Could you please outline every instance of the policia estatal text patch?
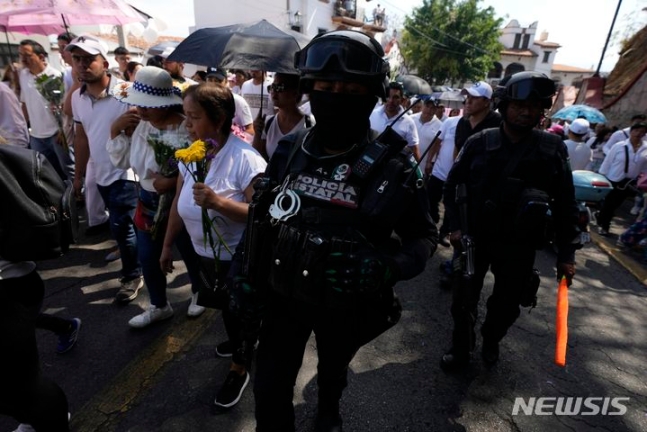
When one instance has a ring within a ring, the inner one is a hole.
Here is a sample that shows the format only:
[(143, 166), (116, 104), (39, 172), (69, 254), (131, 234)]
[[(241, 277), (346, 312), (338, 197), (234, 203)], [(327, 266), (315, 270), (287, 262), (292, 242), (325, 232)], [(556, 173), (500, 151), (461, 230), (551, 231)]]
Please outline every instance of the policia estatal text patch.
[(300, 173), (297, 178), (291, 185), (291, 189), (300, 195), (331, 203), (335, 205), (347, 207), (354, 209), (358, 207), (359, 195), (359, 187), (350, 184), (344, 181), (331, 180), (311, 174), (304, 173)]

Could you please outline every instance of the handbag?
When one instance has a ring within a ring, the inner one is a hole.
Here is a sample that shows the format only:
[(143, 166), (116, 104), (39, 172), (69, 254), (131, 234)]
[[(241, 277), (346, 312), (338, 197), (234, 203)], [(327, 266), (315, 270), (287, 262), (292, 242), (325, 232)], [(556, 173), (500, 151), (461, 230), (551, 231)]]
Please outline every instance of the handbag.
[(222, 310), (228, 307), (229, 301), (229, 290), (226, 281), (227, 274), (231, 265), (231, 261), (222, 261), (216, 262), (213, 258), (200, 257), (200, 275), (197, 304), (204, 307), (209, 308)]

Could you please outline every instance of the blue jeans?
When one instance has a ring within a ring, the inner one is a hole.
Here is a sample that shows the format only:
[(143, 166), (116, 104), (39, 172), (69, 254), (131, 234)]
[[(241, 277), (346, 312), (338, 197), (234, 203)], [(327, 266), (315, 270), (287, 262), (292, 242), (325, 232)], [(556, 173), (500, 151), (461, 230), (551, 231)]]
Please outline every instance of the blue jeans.
[(70, 175), (73, 171), (73, 164), (69, 152), (60, 145), (59, 145), (57, 140), (58, 134), (52, 136), (47, 138), (38, 138), (31, 136), (30, 139), (30, 148), (43, 154), (52, 165), (63, 180), (73, 179)]
[(107, 186), (98, 185), (99, 192), (105, 204), (109, 211), (109, 218), (111, 233), (118, 246), (120, 252), (122, 265), (122, 282), (127, 282), (141, 276), (142, 272), (137, 255), (137, 240), (133, 220), (135, 209), (137, 204), (138, 188), (136, 182), (124, 180), (118, 180)]
[[(166, 306), (167, 302), (166, 289), (167, 283), (165, 274), (162, 270), (159, 262), (164, 241), (165, 230), (158, 231), (154, 239), (149, 231), (137, 229), (137, 243), (138, 255), (142, 268), (143, 275), (149, 294), (151, 304), (161, 308)], [(187, 231), (183, 227), (176, 239), (175, 244), (186, 266), (193, 293), (197, 292), (199, 280), (199, 257), (194, 249)], [(149, 208), (157, 208), (160, 195), (140, 188), (139, 199)]]

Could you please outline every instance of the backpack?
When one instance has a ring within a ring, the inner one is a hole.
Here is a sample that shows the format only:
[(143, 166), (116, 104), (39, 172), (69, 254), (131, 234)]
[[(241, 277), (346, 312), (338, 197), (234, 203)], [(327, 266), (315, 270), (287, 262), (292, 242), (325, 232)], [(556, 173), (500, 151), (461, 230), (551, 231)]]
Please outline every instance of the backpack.
[(63, 181), (43, 154), (29, 149), (8, 145), (0, 145), (0, 201), (4, 210), (0, 213), (0, 257), (12, 261), (27, 261), (47, 259), (58, 257), (69, 249), (69, 244), (74, 243), (78, 230), (78, 218), (72, 183), (68, 181)]

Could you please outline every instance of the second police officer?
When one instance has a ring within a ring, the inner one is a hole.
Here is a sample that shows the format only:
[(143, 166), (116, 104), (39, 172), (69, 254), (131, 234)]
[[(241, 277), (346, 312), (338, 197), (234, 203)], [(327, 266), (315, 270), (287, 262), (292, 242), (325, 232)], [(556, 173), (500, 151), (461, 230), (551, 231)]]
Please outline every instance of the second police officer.
[[(560, 139), (548, 133), (535, 129), (546, 109), (550, 108), (555, 90), (555, 83), (543, 74), (529, 71), (515, 74), (502, 81), (494, 96), (503, 119), (501, 128), (487, 129), (469, 138), (449, 174), (444, 191), (444, 203), (451, 230), (450, 241), (460, 250), (469, 242), (473, 244), (473, 275), (454, 275), (461, 279), (455, 284), (451, 311), (454, 323), (451, 349), (441, 358), (441, 367), (447, 371), (467, 365), (475, 343), (474, 329), (483, 281), (488, 270), (492, 271), (495, 279), (493, 291), (487, 302), (487, 312), (481, 331), (483, 337), (482, 356), (487, 366), (493, 365), (499, 358), (499, 343), (520, 313), (520, 305), (531, 306), (540, 279), (533, 269), (536, 250), (544, 246), (550, 235), (552, 219), (557, 249), (557, 277), (565, 276), (570, 284), (575, 272), (574, 252), (579, 246), (578, 214), (571, 171), (566, 148)], [(461, 224), (461, 210), (467, 218)]]
[(393, 291), (395, 282), (412, 278), (422, 272), (437, 243), (437, 230), (431, 219), (420, 172), (403, 139), (390, 132), (376, 140), (377, 134), (370, 129), (369, 117), (379, 97), (384, 97), (388, 65), (378, 41), (363, 33), (341, 29), (318, 36), (296, 55), (295, 63), (301, 74), (301, 90), (308, 94), (317, 125), (303, 132), (288, 136), (281, 141), (267, 169), (264, 190), (250, 213), (244, 256), (243, 276), (235, 279), (231, 307), (247, 311), (264, 309), (258, 349), (254, 389), (256, 408), (257, 431), (294, 431), (293, 390), (309, 336), (314, 332), (319, 356), (317, 431), (342, 431), (339, 402), (347, 381), (348, 366), (360, 347), (396, 323), (401, 309)]

